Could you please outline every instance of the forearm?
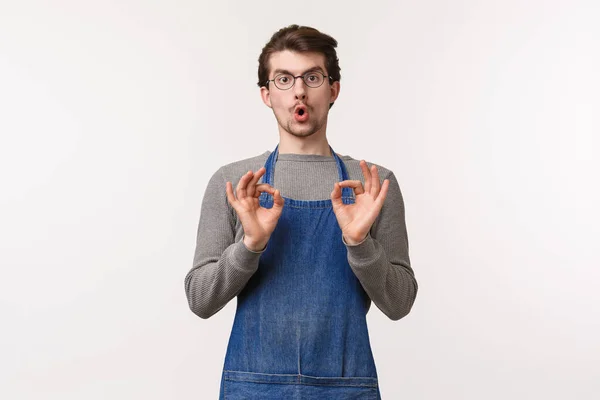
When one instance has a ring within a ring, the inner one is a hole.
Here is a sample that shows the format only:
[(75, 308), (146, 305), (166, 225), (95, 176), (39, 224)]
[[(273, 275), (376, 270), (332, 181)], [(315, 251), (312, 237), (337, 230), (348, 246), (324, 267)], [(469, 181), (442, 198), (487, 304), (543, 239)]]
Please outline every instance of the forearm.
[(198, 316), (205, 319), (210, 317), (221, 309), (244, 288), (250, 278), (257, 270), (261, 252), (254, 252), (245, 247), (243, 239), (228, 246), (220, 257), (205, 257), (197, 260), (194, 266), (185, 277), (185, 290), (190, 309)]
[(392, 320), (399, 320), (409, 313), (415, 300), (418, 288), (417, 282), (408, 260), (398, 260), (394, 263), (390, 262), (381, 243), (369, 234), (362, 242), (356, 245), (349, 245), (345, 242), (348, 252), (348, 260), (352, 269), (370, 298), (382, 312)]

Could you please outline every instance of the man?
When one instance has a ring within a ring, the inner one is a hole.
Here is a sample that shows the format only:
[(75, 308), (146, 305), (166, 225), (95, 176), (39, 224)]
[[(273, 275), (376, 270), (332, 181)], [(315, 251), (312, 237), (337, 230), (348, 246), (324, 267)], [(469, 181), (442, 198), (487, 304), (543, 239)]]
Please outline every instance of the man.
[(278, 123), (279, 143), (273, 151), (222, 166), (214, 173), (207, 186), (202, 205), (193, 267), (184, 280), (190, 309), (201, 318), (209, 318), (237, 296), (237, 309), (225, 358), (220, 393), (220, 399), (364, 399), (380, 398), (377, 374), (369, 340), (366, 318), (372, 300), (392, 321), (408, 315), (419, 288), (410, 265), (403, 199), (394, 174), (386, 168), (335, 153), (327, 141), (326, 132), (329, 111), (340, 92), (340, 70), (335, 49), (338, 41), (314, 28), (291, 25), (275, 33), (259, 57), (258, 83), (262, 100), (273, 112)]

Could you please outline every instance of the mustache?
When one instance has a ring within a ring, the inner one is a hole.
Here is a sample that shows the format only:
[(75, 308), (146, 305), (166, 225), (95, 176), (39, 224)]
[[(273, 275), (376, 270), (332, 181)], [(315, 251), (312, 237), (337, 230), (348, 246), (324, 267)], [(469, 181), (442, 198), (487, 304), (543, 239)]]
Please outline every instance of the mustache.
[(304, 107), (307, 111), (311, 109), (307, 104), (303, 103), (300, 103), (293, 106), (291, 110), (293, 112), (299, 107)]

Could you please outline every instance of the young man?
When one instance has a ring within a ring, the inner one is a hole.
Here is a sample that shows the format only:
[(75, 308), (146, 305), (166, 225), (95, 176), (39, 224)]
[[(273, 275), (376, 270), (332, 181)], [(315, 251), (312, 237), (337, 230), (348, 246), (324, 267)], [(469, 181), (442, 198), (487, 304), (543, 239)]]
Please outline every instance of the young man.
[(314, 28), (291, 25), (275, 33), (259, 57), (258, 83), (262, 100), (273, 112), (278, 124), (279, 142), (274, 150), (220, 167), (210, 179), (203, 199), (193, 267), (185, 278), (185, 288), (190, 309), (201, 318), (209, 318), (237, 296), (237, 309), (225, 358), (220, 391), (220, 399), (380, 399), (377, 374), (369, 340), (366, 318), (372, 300), (391, 320), (399, 320), (410, 312), (417, 293), (417, 283), (410, 265), (403, 198), (393, 172), (383, 167), (335, 153), (326, 138), (327, 121), (330, 109), (340, 92), (340, 69), (335, 49), (338, 41)]

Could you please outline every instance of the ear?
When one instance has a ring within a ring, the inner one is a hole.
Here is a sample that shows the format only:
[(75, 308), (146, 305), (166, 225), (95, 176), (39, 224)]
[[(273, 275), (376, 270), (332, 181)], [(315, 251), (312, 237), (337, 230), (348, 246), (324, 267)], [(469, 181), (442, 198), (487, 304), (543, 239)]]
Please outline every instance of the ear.
[(272, 107), (270, 99), (270, 91), (264, 86), (263, 85), (260, 89), (260, 93), (263, 103), (269, 107), (269, 108), (273, 108)]
[(340, 89), (341, 89), (339, 80), (334, 82), (334, 83), (330, 85), (330, 96), (331, 94), (330, 103), (336, 102), (335, 101), (339, 95)]

